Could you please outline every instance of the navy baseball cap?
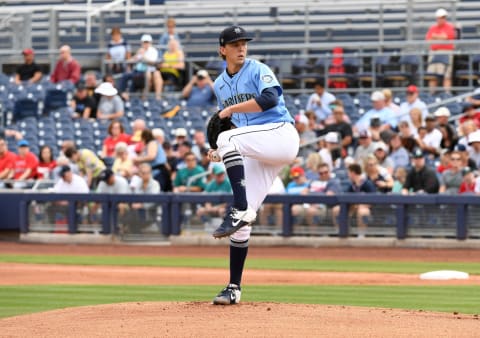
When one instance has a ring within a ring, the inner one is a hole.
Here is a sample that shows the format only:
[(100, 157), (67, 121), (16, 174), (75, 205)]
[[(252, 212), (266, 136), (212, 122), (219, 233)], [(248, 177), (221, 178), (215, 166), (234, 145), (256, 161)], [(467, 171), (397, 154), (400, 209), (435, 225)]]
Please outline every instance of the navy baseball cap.
[(225, 43), (226, 44), (241, 40), (251, 41), (253, 38), (249, 36), (247, 32), (242, 27), (238, 26), (231, 26), (229, 27), (224, 29), (220, 34), (219, 38), (219, 42), (220, 46), (225, 46)]

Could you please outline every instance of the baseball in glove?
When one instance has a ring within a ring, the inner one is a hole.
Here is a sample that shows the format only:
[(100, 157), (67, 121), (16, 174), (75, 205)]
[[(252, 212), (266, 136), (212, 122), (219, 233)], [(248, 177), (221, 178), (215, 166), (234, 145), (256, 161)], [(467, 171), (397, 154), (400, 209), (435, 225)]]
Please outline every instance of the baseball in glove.
[(218, 148), (217, 143), (218, 135), (222, 132), (231, 129), (231, 118), (219, 118), (219, 112), (216, 112), (210, 119), (207, 125), (207, 138), (211, 148), (216, 149)]

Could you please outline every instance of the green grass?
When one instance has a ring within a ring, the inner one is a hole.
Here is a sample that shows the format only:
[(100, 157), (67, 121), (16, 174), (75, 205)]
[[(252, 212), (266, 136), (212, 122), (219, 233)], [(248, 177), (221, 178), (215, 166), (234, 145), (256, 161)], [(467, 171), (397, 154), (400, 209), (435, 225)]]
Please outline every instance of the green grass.
[[(384, 261), (365, 261), (321, 260), (265, 259), (249, 258), (246, 263), (248, 269), (264, 269), (310, 271), (357, 272), (411, 273), (421, 273), (434, 270), (458, 270), (467, 272), (471, 274), (480, 274), (480, 263), (460, 262), (406, 262)], [(2, 254), (0, 258), (0, 262), (46, 264), (85, 265), (141, 266), (176, 267), (221, 268), (228, 268), (228, 258), (158, 257), (147, 256), (143, 257), (135, 256), (80, 256), (58, 255), (14, 255)]]
[[(307, 285), (285, 286), (260, 286), (248, 285), (243, 288), (242, 300), (250, 302), (273, 302), (346, 305), (393, 308), (476, 314), (480, 313), (480, 286), (311, 286)], [(210, 302), (221, 286), (73, 286), (0, 286), (0, 317), (5, 317), (68, 307), (123, 302), (164, 301), (201, 301)]]

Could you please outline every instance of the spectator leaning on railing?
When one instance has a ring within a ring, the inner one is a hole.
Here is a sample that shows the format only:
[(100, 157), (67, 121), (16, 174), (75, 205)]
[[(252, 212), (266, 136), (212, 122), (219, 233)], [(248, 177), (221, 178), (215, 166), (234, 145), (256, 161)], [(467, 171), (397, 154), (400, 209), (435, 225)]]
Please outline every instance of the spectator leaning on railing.
[(15, 158), (14, 171), (14, 180), (22, 180), (33, 179), (37, 176), (38, 159), (36, 155), (30, 152), (29, 146), (29, 142), (26, 140), (20, 140), (17, 145), (18, 147), (18, 153)]
[(402, 194), (417, 193), (438, 193), (439, 189), (439, 182), (436, 174), (434, 170), (426, 166), (425, 161), (425, 154), (420, 148), (414, 149), (412, 163), (413, 161), (413, 167), (409, 171), (404, 185), (402, 190)]
[(4, 180), (13, 178), (15, 162), (16, 154), (8, 150), (7, 142), (4, 138), (0, 138), (0, 180)]

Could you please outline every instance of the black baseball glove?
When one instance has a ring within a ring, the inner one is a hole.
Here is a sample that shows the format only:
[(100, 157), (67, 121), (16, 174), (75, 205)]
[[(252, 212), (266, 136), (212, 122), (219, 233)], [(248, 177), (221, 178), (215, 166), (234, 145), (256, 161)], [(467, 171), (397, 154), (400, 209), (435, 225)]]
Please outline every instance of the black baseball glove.
[(231, 129), (231, 118), (219, 118), (219, 112), (215, 112), (210, 119), (207, 125), (207, 138), (211, 148), (216, 149), (218, 148), (217, 143), (218, 135), (222, 132)]

